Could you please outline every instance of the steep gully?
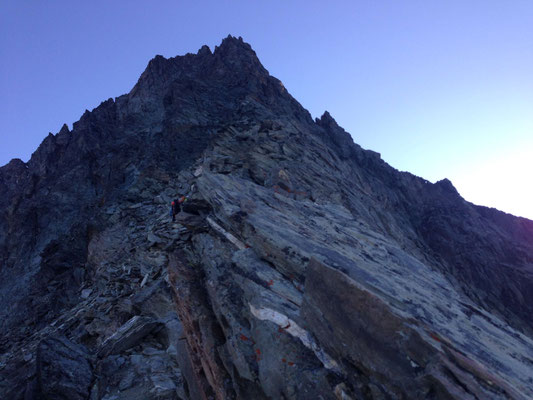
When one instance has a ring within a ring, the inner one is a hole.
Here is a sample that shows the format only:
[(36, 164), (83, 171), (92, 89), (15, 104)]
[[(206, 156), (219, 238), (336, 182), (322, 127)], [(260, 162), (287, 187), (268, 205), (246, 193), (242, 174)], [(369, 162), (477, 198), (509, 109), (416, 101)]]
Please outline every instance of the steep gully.
[[(1, 229), (3, 315), (0, 393), (7, 398), (131, 399), (140, 398), (208, 398), (367, 399), (408, 398), (446, 399), (525, 398), (533, 396), (533, 342), (531, 338), (533, 223), (463, 201), (448, 180), (433, 184), (387, 166), (376, 153), (359, 148), (327, 112), (316, 122), (263, 67), (247, 43), (229, 36), (213, 54), (206, 46), (195, 55), (153, 59), (132, 92), (85, 114), (71, 132), (67, 128), (46, 139), (27, 165), (15, 160), (0, 170), (3, 193)], [(169, 222), (168, 204), (179, 193), (189, 196), (176, 224)]]

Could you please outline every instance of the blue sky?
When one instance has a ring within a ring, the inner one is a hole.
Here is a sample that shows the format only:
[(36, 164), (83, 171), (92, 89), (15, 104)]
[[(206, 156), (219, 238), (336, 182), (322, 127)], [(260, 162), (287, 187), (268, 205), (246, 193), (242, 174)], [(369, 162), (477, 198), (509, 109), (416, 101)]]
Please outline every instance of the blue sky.
[(380, 152), (390, 165), (434, 181), (448, 177), (467, 200), (533, 219), (533, 21), (533, 1), (450, 0), (442, 1), (298, 1), (145, 1), (28, 1), (1, 1), (0, 15), (0, 165), (17, 156), (26, 161), (49, 131), (56, 133), (64, 122), (70, 125), (79, 118), (85, 109), (92, 109), (105, 99), (129, 92), (150, 59), (157, 53), (168, 57), (195, 51), (204, 44), (214, 47), (228, 34), (242, 37), (253, 46), (265, 67), (317, 118), (325, 109), (364, 147)]

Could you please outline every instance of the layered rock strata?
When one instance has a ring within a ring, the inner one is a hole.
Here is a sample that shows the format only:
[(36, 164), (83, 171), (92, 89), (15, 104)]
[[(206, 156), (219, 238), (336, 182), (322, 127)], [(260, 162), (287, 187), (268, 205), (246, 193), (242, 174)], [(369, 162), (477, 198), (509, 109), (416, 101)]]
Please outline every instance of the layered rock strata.
[[(434, 184), (388, 166), (377, 153), (360, 148), (327, 112), (316, 121), (261, 64), (249, 44), (230, 36), (213, 53), (206, 45), (197, 53), (173, 58), (155, 57), (130, 93), (107, 101), (81, 117), (71, 132), (65, 125), (57, 135), (48, 135), (27, 164), (17, 159), (0, 169), (0, 397), (13, 399), (315, 399), (525, 399), (533, 396), (533, 222), (465, 202), (447, 179)], [(175, 223), (170, 222), (169, 203), (180, 194), (188, 197)]]

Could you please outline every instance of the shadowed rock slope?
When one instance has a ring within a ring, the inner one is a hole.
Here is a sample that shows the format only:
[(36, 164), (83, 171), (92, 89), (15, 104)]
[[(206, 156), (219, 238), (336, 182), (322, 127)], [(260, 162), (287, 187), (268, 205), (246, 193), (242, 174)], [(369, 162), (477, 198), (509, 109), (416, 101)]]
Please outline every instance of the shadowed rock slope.
[[(388, 166), (377, 153), (360, 148), (327, 112), (316, 121), (261, 64), (252, 48), (240, 38), (228, 37), (213, 52), (205, 45), (197, 53), (168, 59), (156, 55), (129, 94), (104, 102), (72, 126), (46, 138), (27, 164), (15, 159), (0, 169), (0, 398), (13, 399), (522, 399), (533, 398), (533, 222), (466, 202), (447, 179), (434, 184)], [(175, 223), (169, 221), (169, 203), (179, 194), (189, 197)]]

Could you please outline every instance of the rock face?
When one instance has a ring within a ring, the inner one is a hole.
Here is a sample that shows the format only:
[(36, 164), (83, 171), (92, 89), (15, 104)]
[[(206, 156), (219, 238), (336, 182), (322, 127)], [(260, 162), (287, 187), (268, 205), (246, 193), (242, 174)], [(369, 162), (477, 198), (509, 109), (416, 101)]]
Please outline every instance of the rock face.
[[(0, 170), (0, 398), (13, 399), (387, 399), (525, 399), (533, 397), (533, 222), (465, 202), (447, 179), (433, 184), (388, 166), (377, 153), (360, 148), (326, 111), (317, 121), (263, 67), (251, 47), (239, 38), (227, 37), (213, 53), (206, 45), (197, 53), (168, 59), (156, 55), (129, 94), (106, 101), (68, 128), (46, 138), (27, 164), (15, 159)], [(188, 198), (174, 224), (169, 215), (170, 201), (183, 194)]]
[(84, 399), (88, 398), (93, 375), (88, 357), (87, 350), (82, 346), (73, 344), (65, 338), (60, 337), (44, 339), (39, 345), (37, 352), (37, 381), (38, 385), (37, 392), (33, 394), (38, 398), (40, 397), (48, 399)]

